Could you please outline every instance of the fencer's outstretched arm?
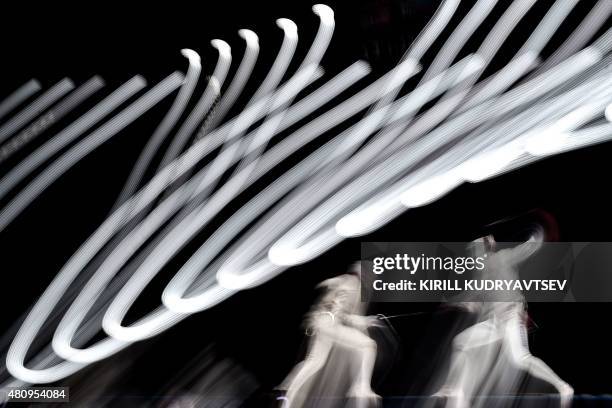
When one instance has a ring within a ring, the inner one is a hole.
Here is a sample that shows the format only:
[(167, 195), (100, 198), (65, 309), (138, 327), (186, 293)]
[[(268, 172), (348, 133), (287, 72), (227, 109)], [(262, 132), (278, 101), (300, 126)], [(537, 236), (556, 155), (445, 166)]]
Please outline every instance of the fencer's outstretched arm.
[(349, 314), (342, 317), (343, 323), (347, 325), (361, 330), (365, 330), (370, 327), (376, 326), (380, 326), (380, 322), (377, 316), (366, 316), (354, 314)]

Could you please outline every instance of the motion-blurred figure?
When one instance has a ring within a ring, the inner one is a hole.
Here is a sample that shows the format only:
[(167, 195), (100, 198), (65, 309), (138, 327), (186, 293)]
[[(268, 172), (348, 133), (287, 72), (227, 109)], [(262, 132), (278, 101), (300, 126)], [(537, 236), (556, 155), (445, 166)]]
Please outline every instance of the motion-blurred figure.
[[(573, 396), (573, 389), (541, 360), (530, 353), (528, 344), (526, 302), (521, 292), (506, 293), (502, 299), (496, 294), (494, 299), (487, 299), (485, 295), (468, 295), (457, 306), (477, 315), (478, 323), (461, 332), (453, 341), (453, 348), (449, 372), (443, 386), (434, 396), (446, 398), (446, 407), (462, 408), (482, 405), (486, 406), (487, 401), (470, 401), (474, 395), (481, 394), (487, 395), (492, 391), (511, 392), (516, 390), (517, 374), (512, 374), (512, 369), (526, 372), (530, 375), (551, 385), (559, 392), (561, 407), (569, 407)], [(475, 256), (486, 256), (484, 272), (488, 274), (487, 278), (494, 279), (513, 280), (519, 278), (517, 266), (540, 249), (543, 239), (542, 230), (537, 230), (528, 241), (515, 247), (496, 251), (496, 243), (492, 235), (481, 238), (472, 243), (472, 250)]]
[[(308, 405), (307, 399), (311, 396), (312, 385), (317, 377), (331, 380), (326, 382), (325, 393), (336, 393), (341, 389), (340, 380), (348, 379), (352, 382), (347, 395), (357, 400), (360, 405), (369, 405), (378, 401), (379, 397), (371, 388), (371, 380), (377, 353), (376, 343), (368, 335), (367, 328), (377, 324), (377, 317), (365, 316), (366, 303), (361, 301), (360, 291), (359, 266), (355, 266), (354, 272), (323, 281), (318, 286), (326, 291), (312, 308), (305, 320), (305, 330), (309, 340), (305, 359), (297, 365), (278, 388), (286, 391), (283, 407), (300, 407)], [(350, 358), (340, 364), (326, 366), (334, 349), (350, 352)], [(357, 372), (348, 374), (340, 371), (351, 366), (352, 362), (357, 362)]]

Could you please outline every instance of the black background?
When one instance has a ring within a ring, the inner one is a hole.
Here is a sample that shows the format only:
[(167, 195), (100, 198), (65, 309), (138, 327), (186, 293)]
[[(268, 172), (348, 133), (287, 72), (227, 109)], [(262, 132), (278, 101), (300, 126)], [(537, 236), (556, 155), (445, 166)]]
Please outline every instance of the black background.
[[(280, 382), (299, 357), (302, 342), (301, 321), (316, 295), (314, 286), (324, 278), (344, 272), (350, 263), (359, 258), (359, 241), (469, 241), (480, 235), (491, 222), (538, 208), (556, 219), (561, 241), (612, 241), (608, 176), (612, 145), (608, 143), (550, 158), (514, 172), (477, 184), (465, 184), (432, 205), (409, 211), (381, 229), (361, 239), (348, 240), (312, 262), (294, 268), (258, 288), (242, 292), (220, 305), (194, 316), (156, 338), (131, 347), (117, 356), (134, 360), (117, 385), (116, 394), (153, 395), (168, 383), (173, 374), (211, 343), (220, 355), (231, 357), (252, 373), (266, 391)], [(236, 30), (249, 27), (259, 35), (261, 51), (254, 77), (262, 79), (280, 44), (281, 34), (273, 21), (281, 16), (294, 20), (300, 29), (299, 55), (304, 55), (317, 29), (317, 18), (311, 13), (311, 1), (265, 2), (238, 2), (232, 0), (211, 2), (81, 3), (72, 5), (27, 3), (3, 12), (0, 27), (2, 66), (0, 95), (6, 95), (32, 77), (38, 78), (45, 89), (66, 75), (78, 84), (97, 73), (107, 81), (106, 92), (140, 73), (153, 85), (174, 70), (187, 67), (179, 49), (192, 48), (202, 54), (204, 70), (212, 70), (216, 57), (208, 42), (219, 37), (234, 46), (234, 62), (240, 59), (243, 45)], [(0, 329), (11, 335), (11, 328), (44, 289), (65, 261), (105, 218), (131, 168), (134, 160), (173, 98), (169, 98), (69, 171), (0, 235), (3, 274), (0, 283), (3, 310)], [(540, 357), (581, 394), (612, 393), (610, 304), (531, 304), (528, 311), (538, 327), (530, 337), (532, 353)], [(375, 74), (392, 66), (436, 9), (436, 3), (423, 0), (329, 1), (336, 14), (336, 32), (322, 65), (330, 76), (360, 58), (368, 58)], [(540, 1), (521, 23), (492, 68), (499, 67), (524, 40), (552, 2)], [(158, 301), (160, 291), (181, 260), (177, 259), (145, 292), (129, 318), (150, 310)], [(401, 370), (378, 390), (388, 395), (408, 390), (420, 373)], [(433, 320), (423, 317), (403, 324), (406, 344), (432, 341), (423, 332)], [(594, 2), (583, 1), (544, 53), (564, 38)], [(435, 305), (399, 305), (375, 304), (374, 311), (388, 313), (434, 310)], [(501, 2), (485, 25), (490, 25), (509, 2)], [(404, 359), (395, 363), (400, 366), (410, 359), (411, 348), (405, 347)], [(75, 119), (80, 112), (74, 112), (65, 122)], [(39, 145), (51, 131), (30, 146)], [(460, 15), (470, 8), (463, 4)], [(3, 173), (13, 160), (0, 168)], [(250, 90), (259, 84), (251, 80)]]

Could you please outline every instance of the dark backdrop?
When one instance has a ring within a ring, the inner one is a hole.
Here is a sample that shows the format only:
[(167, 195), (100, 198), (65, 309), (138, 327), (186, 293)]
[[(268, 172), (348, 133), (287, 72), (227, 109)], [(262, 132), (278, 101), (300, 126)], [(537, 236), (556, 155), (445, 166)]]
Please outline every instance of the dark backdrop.
[[(26, 80), (36, 76), (46, 88), (66, 75), (80, 83), (95, 73), (104, 77), (110, 90), (136, 74), (143, 74), (152, 85), (172, 71), (187, 66), (179, 51), (186, 46), (202, 53), (205, 70), (211, 70), (216, 58), (209, 45), (210, 39), (221, 38), (235, 46), (234, 61), (240, 58), (243, 46), (236, 32), (241, 28), (252, 28), (260, 37), (261, 52), (255, 75), (264, 75), (280, 44), (281, 35), (273, 20), (282, 16), (295, 20), (300, 30), (299, 54), (303, 56), (318, 26), (309, 1), (266, 2), (229, 0), (212, 2), (83, 2), (73, 5), (23, 3), (14, 8), (4, 3), (0, 29), (2, 64), (0, 95), (6, 95)], [(169, 377), (207, 345), (215, 343), (218, 353), (232, 358), (254, 374), (265, 391), (280, 382), (298, 358), (302, 337), (300, 322), (316, 295), (313, 287), (324, 278), (344, 272), (349, 264), (359, 258), (359, 239), (348, 240), (312, 262), (294, 268), (258, 288), (242, 292), (217, 307), (194, 316), (160, 336), (124, 351), (118, 358), (134, 358), (134, 364), (124, 373), (116, 394), (153, 395), (167, 383)], [(466, 184), (429, 206), (409, 211), (362, 241), (469, 241), (482, 232), (484, 226), (499, 219), (534, 209), (546, 211), (557, 221), (561, 241), (612, 241), (608, 177), (612, 142), (558, 156), (479, 184)], [(35, 300), (70, 255), (106, 216), (138, 153), (168, 105), (167, 100), (72, 169), (0, 235), (2, 258), (2, 315), (0, 332), (12, 326)], [(544, 360), (579, 393), (601, 394), (612, 391), (609, 370), (612, 364), (609, 304), (532, 304), (528, 311), (538, 327), (530, 337), (532, 352)], [(328, 1), (336, 14), (336, 32), (322, 66), (331, 75), (357, 59), (368, 58), (376, 73), (392, 66), (435, 10), (437, 2), (417, 0)], [(131, 319), (157, 305), (161, 288), (176, 269), (179, 259), (147, 289), (131, 314)], [(541, 1), (521, 24), (508, 44), (507, 55), (523, 41), (551, 2)], [(406, 344), (433, 341), (422, 334), (432, 319), (422, 318), (402, 323)], [(386, 394), (399, 394), (421, 374), (403, 372), (380, 386)], [(435, 305), (403, 305), (375, 304), (374, 311), (387, 313), (434, 310)], [(594, 2), (584, 1), (555, 37), (557, 44)], [(499, 12), (508, 4), (500, 1)], [(75, 111), (63, 124), (76, 117)], [(403, 358), (411, 358), (408, 349)]]

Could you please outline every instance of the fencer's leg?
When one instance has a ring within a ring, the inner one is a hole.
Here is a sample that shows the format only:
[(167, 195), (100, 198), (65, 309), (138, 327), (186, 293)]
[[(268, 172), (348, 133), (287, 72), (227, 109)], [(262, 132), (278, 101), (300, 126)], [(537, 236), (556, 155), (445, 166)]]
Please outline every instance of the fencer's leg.
[(332, 345), (331, 340), (327, 336), (320, 334), (316, 334), (312, 339), (305, 359), (296, 366), (288, 378), (282, 383), (287, 392), (284, 399), (283, 408), (292, 408), (297, 406), (294, 403), (297, 394), (299, 394), (306, 383), (309, 380), (323, 368), (328, 358)]
[(469, 399), (475, 390), (476, 386), (484, 375), (482, 371), (481, 363), (484, 355), (480, 354), (478, 362), (474, 362), (474, 358), (471, 354), (472, 350), (492, 345), (500, 340), (500, 336), (494, 324), (490, 321), (486, 321), (474, 325), (468, 328), (457, 335), (453, 341), (453, 346), (450, 367), (446, 381), (439, 391), (433, 394), (434, 397), (443, 397), (446, 401), (445, 406), (449, 408), (460, 408), (469, 406)]
[(523, 363), (529, 373), (535, 377), (551, 383), (557, 390), (560, 396), (560, 404), (562, 408), (570, 407), (573, 398), (574, 392), (573, 388), (559, 377), (544, 361), (530, 354), (524, 358)]
[(340, 324), (324, 329), (324, 334), (334, 339), (334, 341), (343, 346), (350, 349), (359, 355), (359, 370), (349, 393), (352, 397), (367, 399), (378, 398), (378, 395), (374, 393), (371, 387), (371, 381), (376, 359), (377, 351), (377, 346), (375, 341), (370, 338), (367, 334), (353, 327), (342, 325)]
[(377, 346), (375, 341), (365, 335), (361, 335), (365, 338), (360, 339), (360, 345), (357, 351), (360, 355), (360, 370), (351, 391), (351, 395), (353, 396), (365, 398), (376, 398), (378, 397), (371, 388), (371, 382), (377, 354)]
[(451, 366), (447, 375), (447, 379), (445, 383), (438, 391), (433, 394), (432, 402), (439, 398), (443, 398), (445, 408), (462, 407), (467, 407), (467, 403), (464, 389), (467, 378), (468, 372), (471, 371), (470, 366), (470, 361), (467, 350), (454, 350), (451, 360)]
[(550, 384), (557, 389), (560, 396), (561, 407), (570, 407), (573, 396), (573, 388), (559, 377), (545, 362), (531, 354), (528, 347), (526, 329), (519, 315), (513, 317), (508, 321), (504, 341), (507, 349), (513, 362), (520, 368), (524, 370), (531, 375)]

